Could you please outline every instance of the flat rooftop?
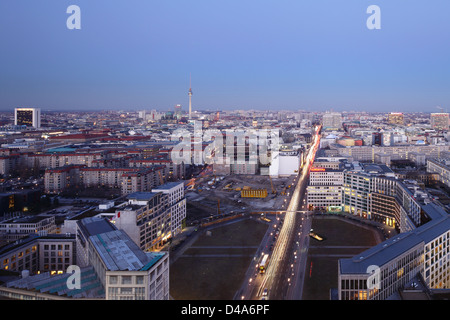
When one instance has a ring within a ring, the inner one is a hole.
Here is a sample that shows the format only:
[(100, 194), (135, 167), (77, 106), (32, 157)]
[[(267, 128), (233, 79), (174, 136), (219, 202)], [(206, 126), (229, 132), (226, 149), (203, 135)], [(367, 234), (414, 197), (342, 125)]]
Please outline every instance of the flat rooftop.
[(108, 270), (113, 271), (137, 271), (144, 270), (144, 268), (150, 264), (152, 265), (158, 261), (164, 254), (145, 253), (136, 245), (126, 233), (120, 230), (116, 230), (89, 237), (90, 240), (105, 264)]
[(162, 185), (158, 186), (152, 189), (155, 190), (163, 190), (170, 189), (174, 187), (176, 187), (180, 185), (184, 185), (184, 182), (182, 181), (180, 182), (168, 182)]
[(154, 192), (136, 192), (129, 194), (127, 197), (127, 199), (132, 200), (144, 201), (148, 201), (152, 199), (158, 193)]
[(28, 216), (30, 217), (11, 218), (11, 219), (0, 222), (0, 224), (30, 224), (39, 222), (48, 218), (51, 218), (51, 216)]
[(80, 227), (87, 237), (112, 231), (117, 230), (117, 228), (112, 224), (110, 222), (103, 218), (89, 217), (90, 218), (85, 218), (81, 220), (77, 221), (77, 223)]
[(450, 229), (450, 217), (444, 209), (433, 203), (431, 203), (421, 207), (433, 219), (421, 226), (411, 231), (399, 234), (351, 258), (339, 260), (339, 266), (341, 274), (367, 274), (367, 268), (371, 265), (376, 265), (380, 267), (421, 243), (427, 243)]

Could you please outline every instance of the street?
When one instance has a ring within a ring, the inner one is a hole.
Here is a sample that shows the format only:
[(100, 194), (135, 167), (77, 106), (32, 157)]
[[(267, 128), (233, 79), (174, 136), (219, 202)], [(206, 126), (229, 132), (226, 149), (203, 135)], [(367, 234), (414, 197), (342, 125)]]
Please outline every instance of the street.
[[(314, 139), (308, 154), (307, 159), (299, 175), (297, 176), (298, 180), (287, 208), (285, 212), (280, 214), (280, 218), (283, 222), (275, 241), (271, 252), (264, 252), (260, 249), (254, 259), (254, 268), (250, 266), (244, 286), (235, 297), (244, 300), (266, 299), (277, 300), (281, 300), (292, 299), (297, 300), (301, 299), (309, 239), (309, 232), (311, 224), (310, 217), (306, 209), (306, 201), (305, 192), (308, 181), (310, 167), (313, 163), (320, 139), (318, 135), (319, 129), (317, 129)], [(270, 253), (269, 261), (264, 273), (258, 273), (257, 265), (264, 253)], [(272, 239), (270, 229), (262, 241), (260, 248), (267, 248), (267, 242)], [(278, 226), (273, 228), (273, 232), (277, 231)]]

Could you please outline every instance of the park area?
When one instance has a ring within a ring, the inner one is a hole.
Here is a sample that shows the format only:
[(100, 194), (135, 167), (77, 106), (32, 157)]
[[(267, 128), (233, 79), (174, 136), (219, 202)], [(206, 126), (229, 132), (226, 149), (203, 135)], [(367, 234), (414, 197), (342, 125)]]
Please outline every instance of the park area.
[(269, 225), (256, 219), (247, 218), (202, 230), (193, 243), (184, 251), (180, 254), (170, 267), (170, 293), (172, 298), (176, 300), (231, 300), (242, 284), (247, 270), (267, 230)]
[(343, 218), (328, 216), (315, 216), (312, 223), (312, 228), (314, 232), (323, 237), (323, 242), (310, 237), (303, 292), (303, 300), (330, 300), (330, 289), (338, 287), (338, 260), (342, 258), (350, 258), (366, 250), (382, 241), (380, 236), (376, 228)]

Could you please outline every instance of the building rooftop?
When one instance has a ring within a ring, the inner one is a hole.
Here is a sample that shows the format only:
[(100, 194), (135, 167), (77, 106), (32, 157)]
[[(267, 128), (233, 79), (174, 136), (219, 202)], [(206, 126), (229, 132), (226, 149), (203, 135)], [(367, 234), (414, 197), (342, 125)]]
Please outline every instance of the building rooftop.
[(181, 183), (181, 185), (185, 183), (183, 181), (181, 181), (176, 182), (168, 182), (162, 185), (156, 187), (152, 189), (155, 190), (162, 190), (171, 189), (171, 188), (179, 186)]
[(151, 200), (157, 193), (155, 192), (136, 192), (129, 194), (127, 197), (128, 200), (147, 201)]
[(43, 220), (50, 218), (52, 218), (52, 216), (30, 216), (26, 217), (14, 218), (0, 222), (2, 224), (30, 224), (37, 223)]
[(89, 237), (90, 240), (105, 264), (108, 270), (113, 271), (139, 271), (151, 264), (152, 265), (158, 261), (164, 254), (145, 253), (136, 245), (126, 233), (120, 230), (116, 230)]
[(104, 218), (88, 217), (90, 218), (85, 218), (81, 220), (77, 221), (77, 223), (82, 230), (86, 235), (87, 237), (112, 231), (116, 230), (116, 227), (105, 219)]
[(368, 266), (373, 265), (382, 266), (408, 250), (421, 243), (427, 243), (450, 229), (450, 217), (444, 209), (433, 203), (422, 206), (422, 208), (432, 220), (421, 226), (411, 231), (399, 234), (351, 258), (339, 260), (339, 266), (341, 274), (366, 274)]
[(80, 269), (81, 285), (81, 289), (69, 289), (67, 285), (67, 281), (71, 275), (71, 273), (66, 273), (55, 275), (50, 275), (48, 272), (37, 275), (25, 277), (15, 280), (7, 282), (7, 287), (13, 288), (30, 290), (48, 294), (60, 296), (68, 298), (104, 298), (105, 292), (102, 284), (100, 280), (97, 276), (93, 267), (88, 267)]

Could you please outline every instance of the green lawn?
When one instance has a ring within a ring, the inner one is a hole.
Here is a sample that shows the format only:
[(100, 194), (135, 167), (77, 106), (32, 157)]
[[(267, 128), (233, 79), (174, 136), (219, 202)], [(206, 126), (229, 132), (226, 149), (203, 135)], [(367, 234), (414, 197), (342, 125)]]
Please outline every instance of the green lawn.
[[(302, 300), (328, 300), (330, 297), (330, 288), (337, 288), (338, 270), (338, 260), (341, 258), (348, 258), (348, 255), (355, 255), (367, 249), (365, 248), (351, 248), (355, 246), (370, 247), (377, 244), (375, 230), (349, 222), (342, 218), (330, 217), (324, 218), (314, 218), (312, 225), (313, 230), (320, 235), (325, 237), (325, 240), (320, 242), (310, 238), (310, 247), (308, 251), (308, 258), (305, 273), (305, 279)], [(326, 248), (329, 246), (343, 246), (339, 248)]]
[[(170, 288), (171, 296), (177, 300), (231, 300), (241, 285), (248, 267), (267, 229), (268, 225), (251, 219), (247, 219), (216, 228), (210, 229), (210, 236), (203, 232), (190, 248), (171, 265), (170, 272)], [(205, 257), (201, 255), (219, 255), (215, 257)], [(214, 246), (231, 247), (227, 248), (213, 248)], [(232, 248), (240, 246), (247, 248)], [(238, 256), (227, 256), (229, 255), (240, 255)]]

